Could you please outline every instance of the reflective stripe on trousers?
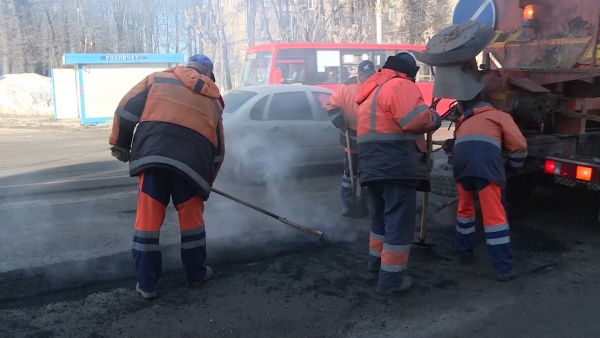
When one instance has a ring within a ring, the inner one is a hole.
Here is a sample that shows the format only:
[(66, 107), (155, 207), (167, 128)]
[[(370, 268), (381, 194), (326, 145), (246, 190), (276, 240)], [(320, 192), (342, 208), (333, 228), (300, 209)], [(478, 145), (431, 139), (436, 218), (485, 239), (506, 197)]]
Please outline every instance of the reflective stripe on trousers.
[[(473, 180), (473, 182), (466, 181), (462, 182), (458, 182), (457, 186), (459, 198), (459, 206), (457, 211), (456, 242), (457, 252), (460, 257), (472, 256), (475, 244), (475, 212), (473, 200), (475, 191), (477, 191), (481, 208), (488, 252), (493, 265), (496, 271), (500, 273), (506, 273), (513, 267), (514, 263), (510, 248), (510, 240), (509, 225), (507, 220), (502, 188), (493, 182), (488, 181), (485, 185)], [(468, 183), (466, 187), (462, 183)]]
[(474, 200), (473, 191), (468, 191), (464, 190), (461, 184), (457, 182), (457, 187), (459, 198), (457, 212), (456, 233), (455, 237), (457, 254), (462, 258), (472, 257), (475, 243), (475, 210), (473, 202)]
[[(371, 216), (371, 232), (369, 246), (369, 268), (380, 264), (378, 284), (386, 286), (396, 286), (400, 284), (406, 271), (410, 250), (410, 246), (414, 235), (416, 224), (415, 214), (416, 204), (416, 188), (394, 183), (375, 183), (369, 185), (369, 212)], [(376, 256), (380, 253), (380, 257)]]
[(188, 283), (192, 283), (203, 279), (206, 272), (205, 260), (206, 256), (206, 241), (203, 214), (204, 207), (202, 196), (189, 184), (187, 179), (174, 171), (161, 168), (150, 168), (141, 173), (139, 177), (139, 193), (132, 252), (136, 269), (136, 276), (141, 289), (147, 292), (155, 292), (158, 288), (158, 282), (162, 273), (162, 258), (159, 244), (160, 228), (164, 220), (166, 207), (171, 199), (178, 213), (181, 232), (181, 258)]

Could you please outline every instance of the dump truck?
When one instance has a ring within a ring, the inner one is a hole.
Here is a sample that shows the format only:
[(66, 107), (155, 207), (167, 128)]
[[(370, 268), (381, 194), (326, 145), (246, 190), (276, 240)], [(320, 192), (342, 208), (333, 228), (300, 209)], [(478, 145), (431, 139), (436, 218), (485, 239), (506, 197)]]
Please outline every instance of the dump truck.
[[(519, 174), (508, 178), (507, 199), (518, 202), (528, 197), (539, 183), (548, 179), (554, 183), (570, 187), (600, 191), (600, 0), (565, 1), (561, 0), (489, 0), (471, 1), (461, 0), (458, 5), (463, 13), (470, 3), (475, 7), (471, 9), (472, 16), (466, 20), (474, 20), (484, 10), (493, 11), (493, 32), (481, 55), (480, 75), (484, 85), (483, 94), (484, 100), (493, 104), (497, 108), (510, 113), (528, 141), (528, 158)], [(450, 196), (456, 196), (455, 186), (451, 177), (451, 143), (446, 143), (445, 150), (448, 157), (435, 163), (432, 173), (432, 193)], [(456, 32), (447, 33), (444, 42), (450, 44), (461, 39), (462, 43), (475, 35), (460, 29), (460, 23), (455, 22)]]

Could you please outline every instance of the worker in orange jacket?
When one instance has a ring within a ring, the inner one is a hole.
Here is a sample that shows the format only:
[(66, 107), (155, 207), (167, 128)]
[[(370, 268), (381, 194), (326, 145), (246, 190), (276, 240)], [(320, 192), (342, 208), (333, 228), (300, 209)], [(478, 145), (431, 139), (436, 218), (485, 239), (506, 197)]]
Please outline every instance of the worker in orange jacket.
[(214, 78), (212, 61), (203, 54), (191, 56), (186, 66), (177, 66), (167, 70), (151, 74), (131, 89), (121, 100), (116, 110), (109, 142), (113, 156), (124, 162), (129, 162), (130, 176), (139, 176), (139, 193), (132, 252), (135, 264), (137, 284), (136, 289), (145, 299), (156, 297), (162, 270), (162, 260), (159, 242), (160, 229), (165, 216), (165, 209), (171, 199), (178, 213), (181, 232), (181, 257), (188, 286), (197, 286), (213, 276), (212, 268), (206, 265), (206, 245), (205, 226), (203, 217), (204, 201), (208, 199), (211, 189), (224, 157), (224, 138), (222, 122), (222, 112), (224, 104)]
[(412, 284), (412, 278), (406, 272), (411, 244), (414, 236), (416, 224), (415, 214), (417, 190), (429, 192), (429, 166), (427, 162), (425, 133), (439, 128), (441, 121), (439, 114), (428, 107), (423, 100), (421, 91), (414, 82), (419, 69), (414, 58), (407, 52), (388, 57), (382, 68), (361, 85), (355, 101), (359, 104), (358, 115), (358, 173), (361, 186), (367, 186), (369, 191), (369, 212), (371, 216), (371, 226), (369, 246), (368, 270), (379, 274), (376, 292), (380, 294), (388, 294), (408, 289)]
[[(527, 155), (527, 142), (510, 115), (496, 109), (490, 104), (483, 101), (481, 92), (472, 99), (467, 101), (458, 101), (457, 108), (464, 113), (457, 125), (456, 136), (453, 149), (453, 169), (459, 197), (457, 214), (456, 235), (456, 248), (462, 264), (468, 264), (472, 261), (475, 242), (475, 223), (474, 194), (478, 195), (482, 213), (488, 252), (497, 274), (497, 280), (506, 281), (516, 277), (516, 272), (513, 268), (514, 262), (510, 248), (509, 224), (507, 218), (504, 201), (506, 182), (506, 172), (515, 173), (522, 167)], [(508, 159), (504, 160), (502, 156), (502, 149), (508, 150)]]
[[(352, 181), (350, 177), (351, 172), (355, 175), (354, 180), (356, 183), (356, 178), (358, 161), (356, 140), (357, 130), (357, 121), (356, 112), (358, 108), (356, 101), (356, 95), (361, 84), (365, 82), (369, 77), (375, 73), (375, 67), (372, 61), (366, 60), (359, 63), (357, 76), (351, 76), (339, 87), (332, 94), (327, 105), (328, 114), (334, 126), (340, 129), (340, 141), (344, 148), (345, 153), (344, 160), (344, 169), (341, 186), (341, 194), (342, 204), (341, 215), (346, 217), (360, 215), (360, 210), (351, 210), (350, 207), (359, 208), (351, 202), (357, 197), (353, 193)], [(350, 171), (349, 155), (351, 156), (352, 162), (352, 171)], [(363, 198), (366, 194), (366, 190), (361, 190), (361, 195)], [(348, 132), (350, 144), (347, 144), (346, 131)]]

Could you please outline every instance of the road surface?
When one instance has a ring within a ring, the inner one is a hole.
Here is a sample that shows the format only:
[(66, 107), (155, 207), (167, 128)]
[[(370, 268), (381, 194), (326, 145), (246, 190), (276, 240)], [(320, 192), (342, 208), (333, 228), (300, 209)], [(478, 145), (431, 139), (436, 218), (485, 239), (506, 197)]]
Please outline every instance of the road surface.
[[(214, 186), (302, 224), (324, 230), (332, 240), (324, 242), (213, 193), (206, 205), (208, 263), (215, 269), (215, 277), (199, 288), (185, 288), (179, 257), (177, 215), (170, 205), (161, 236), (164, 264), (164, 272), (158, 299), (146, 301), (134, 291), (135, 279), (130, 251), (137, 193), (135, 179), (127, 177), (126, 166), (113, 159), (107, 149), (108, 127), (80, 127), (70, 125), (0, 129), (0, 216), (1, 224), (0, 243), (0, 337), (110, 336), (201, 337), (456, 337), (475, 336), (512, 337), (592, 337), (600, 333), (597, 317), (600, 241), (600, 227), (597, 222), (597, 194), (554, 187), (541, 187), (528, 205), (510, 209), (511, 235), (521, 277), (508, 283), (497, 283), (486, 254), (481, 227), (475, 265), (461, 267), (453, 254), (453, 206), (431, 216), (428, 241), (436, 245), (433, 251), (413, 248), (409, 268), (416, 281), (411, 291), (386, 298), (375, 294), (376, 277), (366, 271), (368, 219), (350, 220), (338, 216), (340, 168), (319, 168), (264, 186), (247, 186), (220, 176)], [(432, 195), (432, 211), (447, 200)]]

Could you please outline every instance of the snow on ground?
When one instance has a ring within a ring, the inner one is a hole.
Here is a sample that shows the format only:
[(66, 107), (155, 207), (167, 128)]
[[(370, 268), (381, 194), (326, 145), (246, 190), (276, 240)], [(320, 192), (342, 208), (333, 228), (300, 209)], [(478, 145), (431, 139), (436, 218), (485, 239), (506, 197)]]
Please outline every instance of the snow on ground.
[(0, 115), (9, 116), (53, 116), (53, 111), (51, 78), (32, 73), (24, 73), (22, 74), (7, 74), (0, 77)]

